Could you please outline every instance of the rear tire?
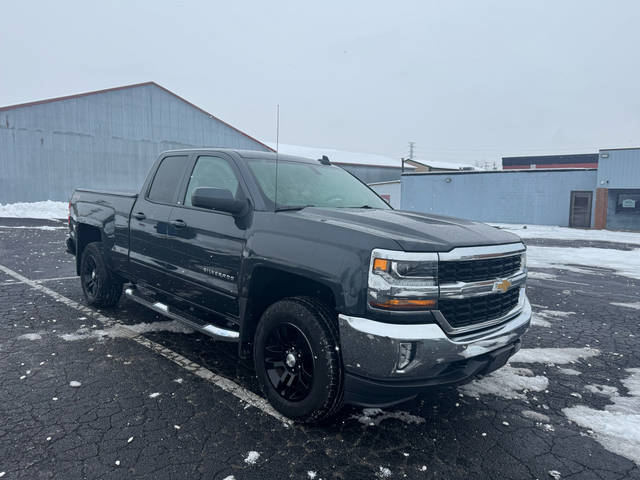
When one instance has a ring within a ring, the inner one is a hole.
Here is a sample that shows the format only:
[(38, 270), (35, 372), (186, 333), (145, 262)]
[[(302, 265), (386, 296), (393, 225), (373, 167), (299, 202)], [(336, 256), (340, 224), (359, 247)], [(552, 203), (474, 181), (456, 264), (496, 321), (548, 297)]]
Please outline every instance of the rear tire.
[(101, 242), (94, 242), (87, 245), (84, 249), (82, 253), (80, 269), (80, 276), (83, 292), (88, 304), (100, 308), (106, 308), (115, 306), (118, 302), (122, 293), (123, 283), (116, 278), (110, 271), (107, 265), (103, 246)]
[(254, 346), (254, 356), (257, 376), (264, 393), (274, 408), (287, 417), (303, 423), (318, 423), (328, 420), (341, 409), (343, 397), (343, 371), (335, 314), (326, 305), (311, 297), (291, 297), (279, 301), (270, 306), (263, 314), (256, 330)]

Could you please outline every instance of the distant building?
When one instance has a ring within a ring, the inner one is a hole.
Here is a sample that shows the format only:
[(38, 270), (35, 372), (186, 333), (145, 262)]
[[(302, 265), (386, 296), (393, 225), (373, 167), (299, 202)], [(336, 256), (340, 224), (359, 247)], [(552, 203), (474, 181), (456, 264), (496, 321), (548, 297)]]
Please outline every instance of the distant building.
[[(589, 164), (596, 163), (597, 168), (561, 168), (552, 163), (550, 168), (542, 168), (536, 164), (535, 168), (519, 169), (513, 168), (500, 171), (470, 171), (409, 173), (402, 176), (401, 185), (382, 185), (373, 187), (377, 192), (386, 194), (401, 191), (401, 209), (459, 217), (475, 221), (568, 226), (573, 227), (640, 231), (640, 148), (624, 148), (620, 149), (602, 149), (595, 159), (593, 155), (586, 156)], [(556, 158), (573, 156), (550, 156)]]
[(598, 153), (592, 154), (580, 154), (558, 155), (533, 156), (505, 157), (502, 158), (502, 168), (505, 170), (518, 169), (546, 169), (569, 168), (598, 168)]
[[(279, 144), (279, 153), (294, 155), (314, 159), (318, 159), (325, 155), (329, 158), (330, 162), (340, 166), (354, 175), (364, 182), (369, 183), (381, 182), (399, 180), (402, 173), (402, 160), (378, 154), (355, 152), (319, 147), (313, 147), (285, 144)], [(405, 165), (405, 171), (414, 171), (416, 168), (410, 165)], [(275, 142), (268, 142), (269, 146), (274, 149), (276, 148)]]
[(469, 164), (454, 162), (450, 162), (427, 160), (405, 159), (405, 166), (407, 165), (415, 167), (415, 172), (447, 171), (474, 170), (479, 170), (476, 166)]
[(268, 146), (153, 82), (148, 82), (0, 108), (0, 203), (27, 202), (46, 200), (67, 201), (75, 187), (82, 187), (138, 191), (158, 154), (164, 150), (195, 147), (222, 147), (271, 151)]

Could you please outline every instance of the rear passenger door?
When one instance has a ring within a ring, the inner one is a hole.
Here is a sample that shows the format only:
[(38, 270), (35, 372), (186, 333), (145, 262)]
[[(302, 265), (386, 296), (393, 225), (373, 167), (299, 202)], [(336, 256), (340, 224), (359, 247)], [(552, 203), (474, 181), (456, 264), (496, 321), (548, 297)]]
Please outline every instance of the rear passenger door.
[(171, 211), (178, 201), (178, 196), (186, 180), (186, 174), (189, 163), (189, 155), (170, 155), (161, 159), (151, 180), (146, 182), (132, 209), (130, 223), (130, 248), (129, 255), (131, 272), (139, 282), (145, 283), (155, 288), (167, 291), (171, 289), (168, 273), (168, 265), (167, 259), (169, 255), (167, 235)]
[(222, 315), (230, 320), (238, 320), (238, 279), (245, 239), (246, 227), (229, 213), (194, 207), (191, 202), (191, 197), (196, 188), (207, 187), (226, 189), (237, 197), (241, 189), (248, 199), (250, 197), (232, 158), (223, 153), (202, 154), (197, 157), (188, 183), (183, 201), (172, 210), (169, 220), (168, 236), (170, 242), (172, 271), (177, 272), (179, 288), (175, 293), (180, 297)]

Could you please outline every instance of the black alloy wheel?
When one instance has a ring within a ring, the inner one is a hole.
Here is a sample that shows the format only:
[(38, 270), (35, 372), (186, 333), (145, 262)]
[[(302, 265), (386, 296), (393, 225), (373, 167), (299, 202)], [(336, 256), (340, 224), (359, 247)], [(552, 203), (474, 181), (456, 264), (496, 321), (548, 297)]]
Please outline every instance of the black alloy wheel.
[(98, 289), (98, 279), (96, 271), (96, 264), (95, 260), (92, 256), (88, 256), (82, 263), (81, 278), (83, 289), (87, 297), (94, 299), (97, 295)]
[(115, 306), (121, 297), (123, 284), (121, 279), (115, 274), (110, 271), (106, 259), (104, 248), (101, 242), (94, 242), (87, 245), (83, 250), (81, 255), (80, 270), (80, 278), (82, 289), (88, 304), (93, 306), (102, 308)]
[(275, 390), (286, 400), (292, 402), (300, 401), (307, 397), (311, 390), (313, 381), (314, 361), (311, 347), (304, 333), (297, 327), (290, 323), (283, 323), (269, 332), (264, 348), (264, 359), (267, 375)]
[(339, 343), (337, 315), (334, 310), (316, 298), (299, 296), (285, 298), (274, 303), (264, 311), (257, 326), (254, 338), (254, 362), (259, 383), (268, 400), (277, 411), (287, 417), (303, 423), (321, 423), (333, 417), (340, 409), (343, 403), (344, 375)]

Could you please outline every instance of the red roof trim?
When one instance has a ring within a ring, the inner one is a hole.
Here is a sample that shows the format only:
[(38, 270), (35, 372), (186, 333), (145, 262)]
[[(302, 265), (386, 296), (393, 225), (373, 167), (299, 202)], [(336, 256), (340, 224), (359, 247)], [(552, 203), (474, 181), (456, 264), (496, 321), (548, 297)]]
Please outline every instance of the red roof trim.
[(155, 86), (168, 93), (185, 103), (243, 135), (268, 149), (269, 151), (276, 152), (271, 147), (224, 121), (212, 114), (197, 106), (155, 82), (151, 81), (141, 83), (122, 86), (82, 93), (30, 102), (2, 107), (0, 107), (0, 112), (19, 108), (33, 106), (60, 101), (78, 98), (93, 95), (133, 88), (147, 86)]

